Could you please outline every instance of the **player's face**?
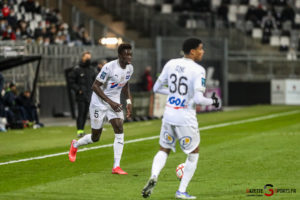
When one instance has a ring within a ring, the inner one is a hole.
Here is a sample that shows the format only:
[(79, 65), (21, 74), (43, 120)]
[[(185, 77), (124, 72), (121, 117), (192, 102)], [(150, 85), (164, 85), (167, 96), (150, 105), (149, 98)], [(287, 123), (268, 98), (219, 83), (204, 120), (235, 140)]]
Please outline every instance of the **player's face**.
[(195, 60), (200, 61), (201, 61), (203, 56), (205, 52), (203, 48), (203, 44), (199, 44), (199, 46), (195, 49), (194, 50), (194, 54)]
[(124, 49), (123, 51), (119, 56), (120, 62), (126, 65), (129, 64), (131, 64), (132, 58), (132, 50), (130, 49)]

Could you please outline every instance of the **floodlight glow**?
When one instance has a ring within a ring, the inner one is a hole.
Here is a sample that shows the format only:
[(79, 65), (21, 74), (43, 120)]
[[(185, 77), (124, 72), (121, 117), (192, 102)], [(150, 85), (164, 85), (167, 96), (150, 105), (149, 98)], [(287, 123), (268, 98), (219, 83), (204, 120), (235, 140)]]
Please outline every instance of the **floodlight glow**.
[(102, 37), (100, 43), (103, 45), (114, 45), (121, 44), (122, 42), (122, 38), (110, 37), (104, 37), (103, 39)]

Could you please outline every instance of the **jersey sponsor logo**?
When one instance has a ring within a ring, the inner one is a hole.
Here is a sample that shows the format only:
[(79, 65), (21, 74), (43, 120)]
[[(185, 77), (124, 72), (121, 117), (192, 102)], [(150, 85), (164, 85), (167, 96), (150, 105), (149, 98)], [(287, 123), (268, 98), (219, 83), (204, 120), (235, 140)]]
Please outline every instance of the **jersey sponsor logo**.
[(110, 88), (114, 88), (118, 86), (118, 83), (111, 83), (111, 84)]
[(173, 144), (175, 141), (175, 140), (174, 136), (171, 136), (168, 132), (164, 132), (164, 137), (165, 143), (169, 144)]
[(126, 85), (126, 81), (125, 83), (119, 83), (118, 86), (119, 89), (125, 86)]
[(130, 75), (128, 75), (127, 74), (126, 79), (129, 79), (130, 77)]
[(192, 143), (192, 138), (189, 136), (185, 136), (179, 139), (180, 146), (184, 149), (187, 149)]
[(205, 78), (201, 78), (201, 82), (203, 87), (206, 87), (206, 79)]
[(188, 107), (185, 105), (186, 100), (185, 99), (181, 100), (180, 98), (170, 97), (168, 100), (168, 102), (172, 108), (177, 109), (184, 108)]
[(107, 73), (103, 71), (100, 76), (100, 79), (104, 79)]

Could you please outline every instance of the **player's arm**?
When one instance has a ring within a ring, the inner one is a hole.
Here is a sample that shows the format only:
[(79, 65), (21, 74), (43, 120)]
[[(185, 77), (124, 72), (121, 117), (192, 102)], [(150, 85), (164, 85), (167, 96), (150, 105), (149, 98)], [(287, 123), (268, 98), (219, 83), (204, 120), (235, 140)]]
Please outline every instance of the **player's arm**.
[(166, 87), (164, 82), (159, 79), (155, 82), (153, 89), (153, 90), (154, 93), (158, 93), (167, 95), (169, 94), (169, 90), (168, 87)]
[(204, 97), (204, 93), (206, 88), (205, 80), (206, 82), (205, 75), (205, 71), (200, 74), (201, 75), (196, 76), (196, 78), (194, 82), (194, 98), (193, 98), (195, 103), (197, 104), (204, 105), (213, 105), (217, 108), (219, 107), (219, 103), (218, 99), (215, 95), (215, 93), (214, 92), (211, 98)]
[(92, 86), (92, 90), (102, 99), (110, 105), (115, 112), (119, 112), (122, 111), (122, 105), (117, 103), (113, 101), (105, 95), (103, 91), (100, 86), (101, 86), (104, 84), (96, 79), (93, 84)]
[(158, 93), (167, 95), (169, 94), (169, 90), (166, 86), (168, 82), (168, 78), (167, 71), (169, 61), (164, 67), (162, 72), (155, 83), (153, 87), (153, 91), (154, 93)]
[(122, 88), (122, 92), (126, 99), (126, 105), (127, 103), (126, 107), (127, 111), (126, 117), (129, 118), (131, 116), (132, 110), (132, 101), (131, 101), (132, 99), (130, 91), (129, 83), (127, 82), (125, 86)]

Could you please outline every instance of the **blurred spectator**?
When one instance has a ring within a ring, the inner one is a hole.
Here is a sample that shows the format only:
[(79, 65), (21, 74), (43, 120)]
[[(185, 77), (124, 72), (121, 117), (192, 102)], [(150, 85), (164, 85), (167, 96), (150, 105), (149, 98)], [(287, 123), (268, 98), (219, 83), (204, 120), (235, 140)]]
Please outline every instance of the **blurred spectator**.
[(153, 86), (153, 80), (151, 76), (151, 70), (152, 70), (151, 66), (147, 66), (145, 69), (145, 71), (141, 78), (141, 83), (140, 81), (142, 91), (151, 91)]
[(10, 83), (4, 96), (4, 101), (5, 111), (7, 118), (7, 120), (10, 126), (14, 126), (12, 125), (22, 121), (23, 120), (25, 120), (22, 112), (18, 107), (16, 103), (17, 91), (16, 85), (14, 83)]
[(6, 132), (6, 117), (5, 110), (3, 95), (4, 97), (4, 78), (2, 74), (0, 72), (0, 132)]
[(287, 55), (287, 60), (292, 61), (296, 61), (297, 59), (297, 53), (294, 47), (291, 47), (288, 52)]
[(31, 92), (27, 90), (20, 94), (16, 99), (16, 103), (19, 108), (23, 114), (24, 120), (28, 121), (33, 124), (35, 128), (43, 127), (44, 125), (41, 123), (40, 123), (37, 111), (37, 107), (33, 101), (31, 97)]
[(70, 87), (72, 88), (76, 95), (77, 106), (78, 110), (78, 114), (76, 123), (77, 127), (77, 137), (81, 137), (85, 135), (84, 128), (86, 122), (87, 116), (89, 109), (89, 105), (91, 97), (92, 92), (91, 88), (93, 83), (96, 76), (95, 67), (91, 65), (91, 58), (92, 56), (90, 52), (86, 51), (82, 54), (79, 64), (75, 66), (73, 70), (70, 72), (69, 79)]
[(11, 26), (8, 26), (6, 31), (3, 32), (2, 36), (2, 40), (16, 40), (16, 36), (14, 32), (13, 31)]
[(10, 9), (7, 4), (4, 4), (2, 10), (2, 14), (3, 18), (7, 18), (8, 17), (10, 13)]
[(96, 73), (99, 73), (104, 65), (108, 62), (106, 59), (102, 59), (104, 60), (100, 60), (99, 64), (98, 62)]
[(295, 12), (291, 5), (290, 4), (286, 4), (288, 5), (282, 10), (282, 18), (283, 22), (287, 21), (291, 21), (293, 26), (294, 26), (295, 20)]
[[(10, 1), (0, 1), (0, 7), (1, 11), (0, 14), (0, 36), (0, 40), (22, 40), (28, 43), (34, 42), (39, 45), (44, 45), (55, 44), (59, 45), (66, 44), (71, 46), (90, 45), (93, 43), (87, 31), (82, 24), (79, 29), (75, 28), (71, 31), (71, 36), (69, 33), (69, 25), (63, 22), (62, 17), (60, 10), (56, 9), (43, 8), (38, 1), (32, 0), (26, 0), (18, 1), (12, 0)], [(32, 25), (25, 16), (28, 16), (30, 13), (32, 17), (36, 18), (36, 14), (42, 15), (41, 17), (41, 21), (39, 20), (37, 27), (32, 27)], [(18, 11), (14, 10), (13, 7), (16, 3), (18, 6)], [(19, 20), (17, 20), (17, 16), (22, 18)]]
[(276, 21), (270, 10), (267, 15), (268, 16), (263, 17), (262, 21), (261, 26), (263, 30), (263, 32), (262, 43), (266, 43), (265, 44), (270, 42), (270, 37), (272, 34), (272, 32), (270, 32), (274, 29), (277, 29), (277, 26)]

